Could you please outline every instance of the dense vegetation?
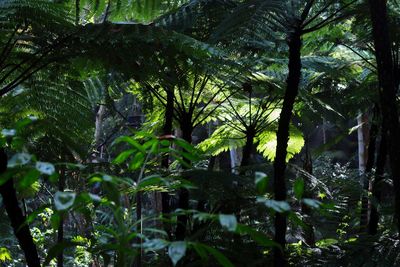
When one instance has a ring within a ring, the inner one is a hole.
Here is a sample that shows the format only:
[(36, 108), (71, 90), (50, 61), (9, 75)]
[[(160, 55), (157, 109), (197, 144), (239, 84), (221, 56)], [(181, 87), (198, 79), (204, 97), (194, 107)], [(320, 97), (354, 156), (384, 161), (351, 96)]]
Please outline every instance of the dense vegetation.
[(397, 95), (400, 84), (400, 2), (392, 0), (60, 0), (0, 0), (0, 266), (225, 266), (400, 266), (400, 130)]

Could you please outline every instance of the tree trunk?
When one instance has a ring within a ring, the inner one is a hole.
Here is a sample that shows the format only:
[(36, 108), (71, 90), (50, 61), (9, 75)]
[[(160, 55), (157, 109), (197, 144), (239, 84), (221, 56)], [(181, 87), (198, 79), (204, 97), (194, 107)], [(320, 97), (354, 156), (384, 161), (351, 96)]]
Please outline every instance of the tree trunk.
[[(177, 225), (175, 234), (177, 240), (184, 240), (186, 236), (187, 220), (188, 220), (187, 215), (181, 215), (177, 216)], [(178, 193), (178, 208), (180, 209), (187, 210), (189, 207), (189, 191), (185, 188), (181, 188)], [(192, 141), (192, 135), (193, 127), (189, 124), (191, 123), (183, 123), (181, 126), (182, 133), (182, 137), (186, 142), (191, 143)]]
[(368, 220), (369, 202), (367, 194), (369, 190), (370, 178), (371, 172), (375, 162), (376, 139), (378, 132), (378, 128), (376, 123), (372, 123), (370, 130), (367, 154), (367, 159), (365, 167), (365, 171), (362, 175), (363, 183), (363, 192), (361, 202), (360, 230), (361, 232), (365, 232), (368, 226)]
[(366, 166), (366, 156), (365, 151), (366, 145), (365, 138), (364, 134), (366, 125), (365, 124), (366, 121), (364, 116), (360, 111), (357, 117), (357, 124), (360, 125), (357, 130), (358, 148), (358, 157), (359, 169), (359, 173), (361, 176), (364, 175)]
[[(139, 222), (137, 232), (140, 234), (142, 234), (142, 195), (140, 191), (136, 193), (136, 217)], [(142, 259), (142, 252), (143, 254), (142, 247), (142, 239), (143, 238), (139, 237), (137, 238), (137, 242), (139, 246), (139, 251), (135, 259), (135, 267), (141, 267)]]
[(231, 164), (231, 172), (234, 174), (238, 173), (237, 172), (238, 160), (237, 150), (234, 148), (230, 148), (229, 152), (230, 156)]
[[(383, 178), (384, 170), (386, 162), (387, 154), (387, 134), (385, 128), (386, 127), (382, 127), (381, 138), (377, 159), (376, 168), (375, 179), (372, 188), (372, 195), (378, 205), (381, 201), (381, 190)], [(379, 219), (379, 215), (378, 210), (376, 205), (371, 205), (371, 209), (368, 228), (368, 233), (374, 236), (377, 232)]]
[[(166, 135), (172, 135), (173, 133), (173, 124), (174, 102), (174, 89), (169, 87), (166, 91), (167, 95), (167, 100), (165, 114), (165, 120), (163, 130), (163, 134)], [(162, 212), (164, 217), (165, 215), (167, 218), (169, 213), (170, 215), (171, 210), (169, 202), (170, 202), (170, 197), (168, 192), (161, 192)], [(169, 165), (169, 155), (167, 154), (162, 158), (162, 162), (161, 164), (163, 168), (168, 169)], [(171, 228), (164, 223), (164, 228), (170, 239), (171, 237)]]
[[(287, 149), (289, 137), (289, 127), (292, 115), (292, 112), (295, 100), (298, 93), (301, 74), (301, 48), (302, 44), (301, 39), (301, 32), (297, 30), (289, 36), (288, 44), (289, 48), (289, 64), (288, 66), (289, 72), (287, 80), (287, 86), (284, 97), (283, 105), (278, 124), (276, 154), (274, 162), (274, 188), (275, 200), (280, 201), (286, 201), (286, 189), (285, 174)], [(287, 262), (284, 254), (286, 242), (285, 238), (287, 225), (286, 215), (282, 213), (276, 213), (275, 218), (275, 242), (281, 245), (282, 250), (275, 248), (274, 251), (274, 266), (278, 267), (286, 266)]]
[(387, 0), (369, 0), (372, 25), (377, 66), (378, 71), (380, 100), (382, 114), (382, 118), (385, 120), (384, 123), (387, 127), (387, 140), (389, 145), (388, 150), (390, 165), (393, 179), (395, 199), (395, 220), (399, 232), (400, 230), (400, 145), (400, 141), (399, 120), (396, 99), (396, 93), (395, 80), (393, 68), (393, 63), (391, 51), (391, 43), (389, 34), (387, 12)]
[[(30, 232), (29, 227), (26, 223), (25, 225), (26, 218), (23, 214), (21, 208), (19, 207), (15, 188), (13, 183), (13, 179), (10, 179), (0, 186), (0, 192), (2, 196), (4, 205), (11, 223), (12, 228), (21, 248), (24, 252), (27, 265), (30, 267), (40, 267), (40, 260), (38, 255), (37, 250)], [(2, 147), (0, 150), (0, 173), (4, 173), (7, 169), (7, 155)]]
[(99, 106), (98, 110), (96, 114), (95, 129), (95, 141), (96, 149), (99, 149), (99, 147), (98, 147), (100, 144), (102, 132), (102, 125), (103, 119), (106, 109), (105, 105), (99, 105)]
[(254, 134), (252, 133), (247, 133), (246, 136), (246, 141), (245, 145), (243, 149), (241, 165), (240, 164), (241, 169), (240, 173), (243, 174), (244, 174), (246, 170), (242, 170), (244, 169), (250, 165), (252, 161), (252, 157), (254, 144)]

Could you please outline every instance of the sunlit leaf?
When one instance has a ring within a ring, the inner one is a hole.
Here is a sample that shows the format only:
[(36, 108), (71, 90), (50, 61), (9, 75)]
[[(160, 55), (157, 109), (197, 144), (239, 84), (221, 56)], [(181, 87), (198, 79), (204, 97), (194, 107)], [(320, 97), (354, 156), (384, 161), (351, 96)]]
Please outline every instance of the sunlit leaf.
[(0, 250), (0, 262), (2, 262), (11, 261), (12, 259), (10, 251), (6, 248), (5, 247), (1, 247)]

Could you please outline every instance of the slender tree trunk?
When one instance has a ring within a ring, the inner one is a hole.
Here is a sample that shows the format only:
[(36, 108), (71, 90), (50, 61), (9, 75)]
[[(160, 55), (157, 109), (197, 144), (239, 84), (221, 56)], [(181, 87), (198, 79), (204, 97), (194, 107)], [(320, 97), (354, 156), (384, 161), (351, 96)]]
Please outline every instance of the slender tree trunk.
[(376, 58), (378, 71), (380, 100), (382, 114), (382, 118), (386, 121), (384, 123), (387, 127), (387, 140), (389, 145), (388, 149), (391, 171), (393, 179), (395, 199), (395, 221), (399, 232), (400, 230), (400, 145), (400, 141), (399, 120), (396, 99), (396, 88), (391, 50), (391, 43), (389, 34), (387, 12), (387, 0), (369, 0), (372, 25)]
[[(376, 167), (375, 178), (372, 188), (372, 195), (378, 205), (381, 201), (381, 190), (383, 178), (387, 155), (387, 134), (385, 128), (386, 127), (382, 127), (381, 138), (377, 159)], [(368, 228), (368, 233), (374, 236), (377, 232), (379, 219), (379, 215), (378, 210), (376, 205), (371, 205), (371, 209)]]
[(95, 141), (96, 149), (99, 149), (99, 147), (98, 147), (100, 144), (102, 132), (102, 124), (104, 115), (106, 110), (106, 106), (104, 105), (99, 105), (99, 106), (98, 110), (96, 114), (95, 129)]
[(237, 157), (237, 150), (235, 148), (231, 148), (229, 151), (230, 155), (231, 165), (231, 172), (235, 174), (236, 173), (237, 173), (238, 160), (237, 159), (238, 155)]
[(357, 124), (362, 126), (360, 126), (357, 130), (358, 144), (358, 157), (359, 169), (359, 173), (361, 176), (364, 175), (366, 166), (366, 156), (365, 151), (366, 145), (365, 138), (364, 134), (366, 125), (365, 124), (365, 120), (364, 116), (360, 111), (357, 117)]
[(370, 135), (367, 154), (367, 160), (365, 168), (365, 172), (362, 176), (363, 180), (363, 193), (361, 201), (361, 208), (360, 227), (360, 231), (365, 232), (367, 229), (368, 223), (368, 219), (369, 203), (367, 194), (369, 190), (370, 178), (371, 172), (375, 162), (376, 140), (378, 132), (378, 128), (376, 123), (372, 123), (370, 130)]
[(242, 170), (244, 168), (245, 168), (251, 164), (252, 160), (254, 143), (254, 134), (252, 133), (247, 133), (246, 137), (246, 141), (245, 145), (243, 149), (241, 165), (240, 167), (241, 167), (241, 174), (244, 174), (245, 170)]
[[(177, 225), (175, 234), (177, 240), (184, 240), (186, 236), (187, 220), (188, 220), (187, 215), (181, 215), (177, 216)], [(178, 197), (178, 208), (180, 209), (187, 210), (189, 207), (189, 192), (186, 188), (182, 188), (179, 190)], [(186, 142), (191, 143), (192, 141), (192, 136), (193, 128), (190, 123), (183, 123), (181, 126), (182, 133), (182, 137)]]
[[(138, 227), (137, 232), (141, 234), (142, 234), (142, 195), (140, 191), (136, 193), (136, 217), (140, 222), (138, 225)], [(135, 267), (141, 267), (142, 265), (142, 252), (143, 254), (142, 247), (142, 238), (138, 237), (137, 240), (138, 245), (139, 243), (139, 252), (135, 259)]]
[[(0, 192), (2, 196), (4, 205), (11, 223), (12, 228), (21, 248), (24, 252), (27, 265), (30, 267), (40, 267), (40, 260), (38, 255), (37, 250), (30, 232), (29, 227), (26, 223), (25, 225), (26, 218), (23, 214), (21, 209), (19, 206), (15, 188), (13, 183), (13, 179), (10, 179), (0, 186)], [(2, 147), (0, 150), (0, 173), (4, 173), (7, 169), (7, 155)]]
[[(167, 94), (167, 100), (165, 114), (165, 120), (163, 130), (163, 134), (166, 135), (172, 135), (173, 133), (173, 124), (174, 102), (174, 89), (172, 88), (168, 88), (166, 92)], [(171, 210), (169, 202), (170, 202), (170, 197), (168, 192), (161, 192), (162, 211), (163, 215), (164, 216), (169, 217)], [(162, 162), (161, 164), (163, 168), (168, 169), (169, 165), (169, 155), (167, 154), (162, 158)], [(166, 225), (164, 222), (164, 229), (167, 233), (169, 237), (170, 239), (171, 237), (171, 230), (167, 223)]]
[[(289, 137), (289, 127), (292, 115), (292, 112), (295, 100), (298, 93), (301, 74), (301, 48), (302, 44), (301, 37), (301, 32), (297, 30), (289, 36), (288, 44), (289, 48), (289, 72), (287, 80), (287, 86), (284, 97), (283, 105), (278, 124), (276, 154), (274, 162), (274, 188), (275, 200), (280, 201), (285, 201), (287, 193), (286, 190), (285, 174), (287, 149)], [(282, 246), (282, 250), (276, 248), (274, 251), (274, 266), (279, 267), (285, 266), (288, 264), (284, 254), (286, 242), (286, 232), (287, 224), (286, 215), (282, 213), (276, 213), (275, 218), (275, 241)]]

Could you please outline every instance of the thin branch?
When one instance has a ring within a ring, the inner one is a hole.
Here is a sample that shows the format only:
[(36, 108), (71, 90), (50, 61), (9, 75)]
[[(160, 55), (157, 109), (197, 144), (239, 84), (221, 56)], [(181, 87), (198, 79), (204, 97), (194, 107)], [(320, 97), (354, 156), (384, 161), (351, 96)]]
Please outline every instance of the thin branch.
[(364, 61), (368, 64), (373, 67), (373, 69), (377, 70), (377, 67), (373, 64), (366, 58), (350, 46), (347, 45), (343, 43), (340, 44), (342, 45), (350, 50), (358, 56)]
[(197, 119), (201, 113), (198, 113), (196, 117), (193, 121), (194, 126), (200, 125), (203, 121), (207, 119), (208, 117), (209, 116), (218, 108), (230, 97), (237, 92), (233, 92), (222, 101), (219, 103), (209, 112), (208, 113), (204, 118), (197, 123), (194, 123)]
[[(303, 29), (306, 27), (316, 19), (332, 5), (335, 1), (336, 0), (332, 0), (321, 9), (312, 17), (308, 20), (302, 25)], [(305, 21), (304, 19), (303, 21)]]
[(347, 16), (346, 14), (339, 16), (335, 18), (335, 16), (345, 9), (353, 4), (359, 0), (353, 0), (353, 1), (347, 4), (340, 8), (332, 14), (325, 19), (320, 22), (316, 25), (308, 29), (305, 29), (307, 25), (308, 25), (310, 21), (303, 25), (302, 26), (302, 33), (309, 33), (318, 30), (335, 21)]
[(308, 16), (311, 9), (315, 2), (315, 0), (309, 0), (306, 5), (301, 15), (301, 19), (303, 23)]

